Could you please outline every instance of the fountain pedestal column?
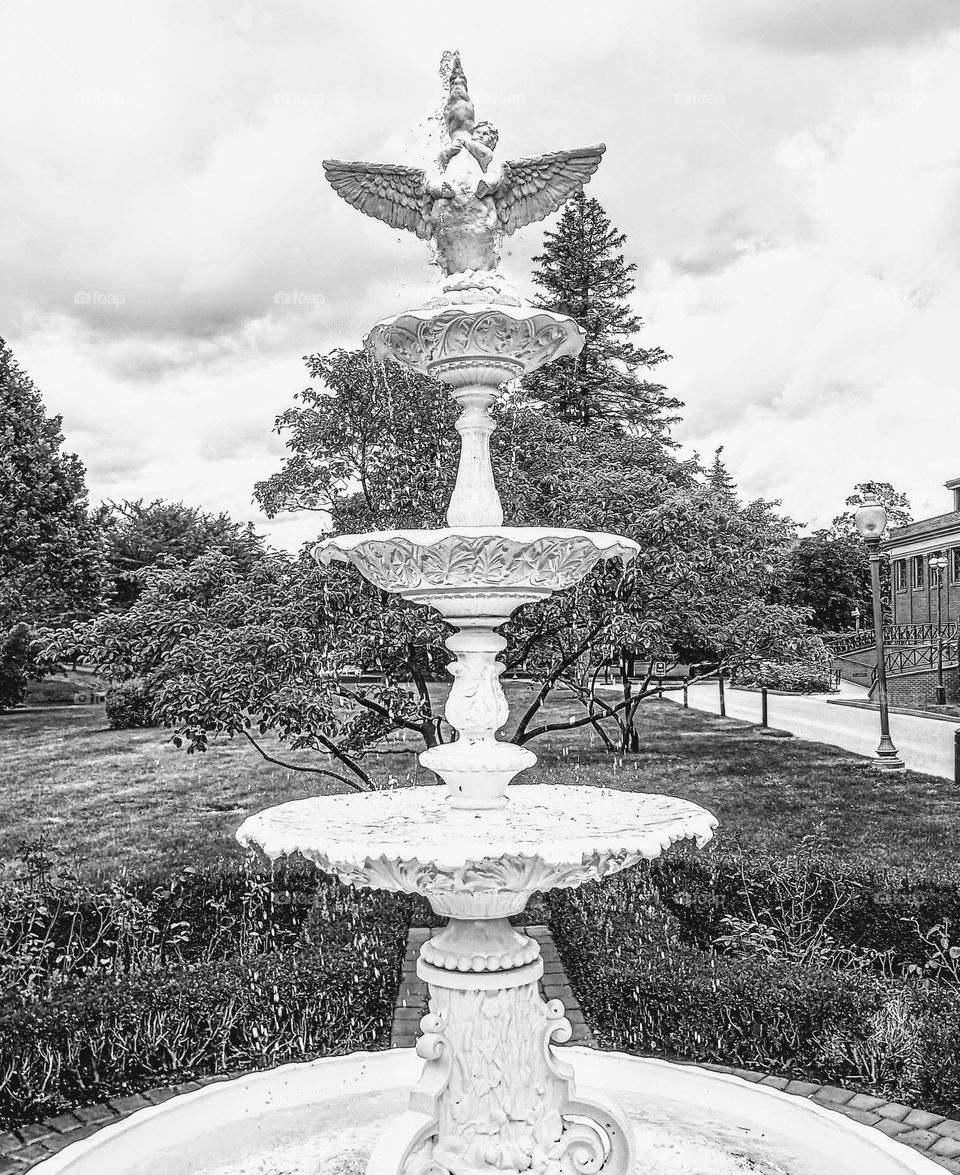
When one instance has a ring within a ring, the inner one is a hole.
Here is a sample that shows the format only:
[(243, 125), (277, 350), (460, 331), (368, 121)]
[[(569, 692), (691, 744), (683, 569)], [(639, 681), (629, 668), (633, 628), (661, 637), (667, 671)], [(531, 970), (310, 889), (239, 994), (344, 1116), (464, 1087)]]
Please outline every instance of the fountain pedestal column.
[(410, 1093), (410, 1110), (387, 1130), (371, 1156), (366, 1175), (452, 1175), (536, 1172), (545, 1175), (601, 1171), (614, 1175), (625, 1175), (631, 1159), (630, 1126), (618, 1109), (599, 1091), (575, 1091), (573, 1072), (552, 1046), (570, 1040), (571, 1026), (560, 1000), (544, 1002), (537, 987), (544, 970), (537, 944), (502, 918), (488, 921), (452, 920), (445, 932), (424, 944), (416, 972), (430, 987), (429, 1013), (422, 1019), (417, 1051), (426, 1063), (420, 1081)]
[[(447, 520), (451, 527), (476, 526), (501, 526), (504, 514), (494, 480), (490, 452), (490, 437), (497, 427), (489, 411), (499, 384), (469, 383), (451, 392), (463, 411), (454, 426), (462, 439), (457, 478), (447, 512)], [(499, 379), (499, 370), (493, 376)]]

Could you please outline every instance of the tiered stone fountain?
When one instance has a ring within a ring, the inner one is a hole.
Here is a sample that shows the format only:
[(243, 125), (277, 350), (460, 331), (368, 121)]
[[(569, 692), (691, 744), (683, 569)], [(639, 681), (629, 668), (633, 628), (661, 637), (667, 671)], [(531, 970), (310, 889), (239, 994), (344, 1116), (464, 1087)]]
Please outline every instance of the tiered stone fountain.
[[(556, 785), (510, 786), (537, 759), (530, 751), (496, 739), (508, 716), (497, 657), (506, 643), (496, 631), (517, 608), (577, 584), (604, 558), (633, 559), (637, 544), (618, 536), (567, 529), (505, 527), (490, 462), (491, 403), (502, 383), (581, 349), (584, 335), (573, 319), (524, 304), (497, 270), (498, 235), (548, 215), (588, 179), (600, 161), (602, 146), (495, 165), (496, 131), (476, 120), (458, 57), (448, 59), (447, 146), (432, 175), (409, 168), (328, 162), (325, 169), (336, 190), (359, 209), (434, 241), (443, 278), (427, 305), (375, 325), (366, 343), (374, 355), (443, 380), (460, 405), (461, 460), (445, 529), (388, 531), (327, 539), (318, 546), (319, 561), (346, 560), (377, 587), (434, 608), (452, 625), (453, 683), (445, 713), (458, 738), (419, 756), (446, 784), (315, 798), (268, 809), (244, 821), (237, 838), (272, 859), (297, 852), (350, 885), (423, 894), (448, 926), (423, 946), (417, 970), (430, 987), (430, 1007), (416, 1051), (423, 1066), (418, 1080), (409, 1050), (332, 1059), (248, 1076), (175, 1099), (76, 1145), (42, 1167), (44, 1174), (312, 1175), (325, 1170), (387, 1175), (626, 1174), (639, 1138), (636, 1169), (653, 1175), (752, 1172), (791, 1175), (882, 1175), (935, 1169), (904, 1148), (814, 1105), (703, 1070), (574, 1049), (556, 1052), (572, 1031), (560, 1001), (544, 1002), (537, 992), (543, 966), (537, 942), (509, 923), (534, 893), (581, 885), (652, 858), (683, 837), (706, 843), (717, 821), (693, 803), (657, 795)], [(603, 1090), (580, 1085), (577, 1077), (619, 1092), (628, 1113)]]

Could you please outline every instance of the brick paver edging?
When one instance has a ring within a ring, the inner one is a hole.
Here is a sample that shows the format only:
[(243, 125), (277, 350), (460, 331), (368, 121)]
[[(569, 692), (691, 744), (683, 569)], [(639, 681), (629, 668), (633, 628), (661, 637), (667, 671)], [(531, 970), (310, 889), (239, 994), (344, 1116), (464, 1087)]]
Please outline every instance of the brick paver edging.
[[(865, 1124), (921, 1152), (954, 1175), (960, 1175), (960, 1122), (880, 1098), (831, 1086), (825, 1086), (717, 1064), (701, 1064), (701, 1068), (731, 1075), (818, 1102), (860, 1123)], [(74, 1110), (35, 1124), (29, 1124), (0, 1135), (0, 1175), (21, 1175), (63, 1148), (143, 1108), (158, 1105), (181, 1094), (243, 1075), (241, 1070), (222, 1075), (158, 1088)], [(415, 1042), (420, 1019), (426, 1010), (427, 988), (416, 976), (415, 968), (420, 946), (433, 931), (415, 928), (410, 931), (393, 1022), (391, 1047), (411, 1047)], [(544, 999), (562, 999), (574, 1032), (569, 1043), (592, 1046), (594, 1042), (563, 971), (552, 936), (546, 926), (528, 926), (525, 931), (540, 943), (545, 972), (540, 987)]]

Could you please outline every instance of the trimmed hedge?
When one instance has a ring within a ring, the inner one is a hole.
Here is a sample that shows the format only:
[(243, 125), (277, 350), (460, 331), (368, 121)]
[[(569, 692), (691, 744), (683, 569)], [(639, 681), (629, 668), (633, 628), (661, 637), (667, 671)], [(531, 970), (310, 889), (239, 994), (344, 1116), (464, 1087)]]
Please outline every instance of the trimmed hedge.
[(946, 920), (960, 929), (960, 883), (957, 878), (922, 872), (892, 872), (874, 869), (864, 862), (838, 862), (801, 847), (794, 856), (774, 859), (753, 853), (722, 852), (696, 853), (679, 850), (623, 876), (624, 900), (635, 903), (640, 895), (654, 893), (676, 922), (680, 939), (707, 950), (727, 931), (727, 918), (750, 919), (751, 910), (783, 925), (803, 914), (826, 930), (841, 949), (877, 955), (889, 952), (892, 969), (925, 962), (927, 948), (916, 930)]
[(552, 930), (574, 991), (601, 1046), (688, 1060), (763, 1069), (787, 1076), (844, 1084), (960, 1117), (960, 963), (932, 967), (930, 926), (945, 927), (960, 909), (960, 886), (945, 879), (894, 877), (860, 868), (846, 872), (802, 846), (793, 858), (762, 861), (752, 857), (677, 854), (579, 890), (554, 892), (549, 898)]
[(107, 1097), (232, 1069), (257, 1068), (332, 1053), (387, 1046), (409, 919), (409, 903), (402, 896), (349, 889), (305, 866), (288, 866), (267, 874), (231, 865), (219, 870), (185, 870), (165, 885), (146, 881), (88, 887), (70, 879), (33, 878), (32, 886), (5, 886), (0, 892), (0, 1028), (0, 1127), (5, 1129)]
[(88, 980), (39, 1001), (0, 1012), (0, 1118), (6, 1126), (150, 1086), (241, 1068), (262, 1068), (323, 1054), (386, 1046), (392, 1009), (385, 997), (385, 975), (370, 962), (342, 947), (333, 952), (305, 951), (215, 962), (189, 968), (144, 970), (121, 981)]

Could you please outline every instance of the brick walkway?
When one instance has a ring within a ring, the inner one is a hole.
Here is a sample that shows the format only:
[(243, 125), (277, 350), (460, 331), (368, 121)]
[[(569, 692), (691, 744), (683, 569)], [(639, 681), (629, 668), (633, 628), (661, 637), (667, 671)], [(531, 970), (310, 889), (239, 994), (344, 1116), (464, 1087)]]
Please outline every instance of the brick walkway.
[[(720, 1065), (707, 1064), (699, 1067), (732, 1075), (820, 1103), (860, 1123), (866, 1124), (921, 1152), (953, 1175), (960, 1175), (960, 1122), (862, 1093)], [(0, 1135), (0, 1175), (22, 1175), (36, 1164), (70, 1144), (149, 1105), (157, 1105), (180, 1094), (241, 1075), (235, 1071), (199, 1082), (181, 1083), (83, 1108)], [(391, 1047), (411, 1047), (417, 1040), (419, 1020), (427, 1010), (427, 989), (414, 972), (420, 947), (431, 930), (414, 928), (409, 934), (402, 978), (392, 1025)], [(594, 1043), (565, 975), (553, 940), (546, 926), (529, 926), (525, 930), (540, 943), (545, 966), (540, 991), (545, 1000), (561, 998), (574, 1031), (570, 1043), (590, 1046)]]
[[(409, 933), (402, 977), (394, 1014), (390, 1047), (413, 1047), (419, 1034), (419, 1021), (427, 1013), (428, 993), (426, 984), (417, 977), (415, 969), (420, 947), (434, 932), (426, 928), (413, 928)], [(544, 974), (539, 984), (541, 996), (547, 1001), (561, 999), (573, 1031), (569, 1044), (593, 1046), (594, 1041), (585, 1023), (578, 1003), (568, 983), (549, 929), (545, 926), (526, 926), (524, 931), (539, 943), (544, 964)]]

